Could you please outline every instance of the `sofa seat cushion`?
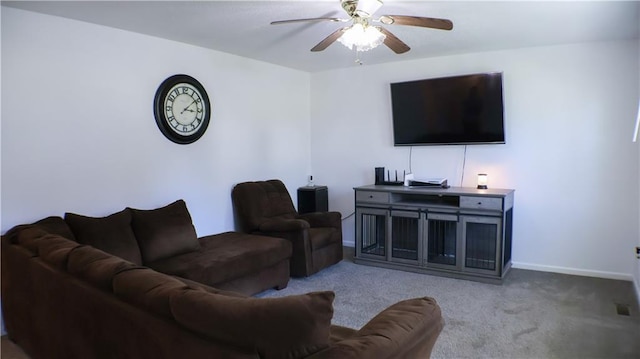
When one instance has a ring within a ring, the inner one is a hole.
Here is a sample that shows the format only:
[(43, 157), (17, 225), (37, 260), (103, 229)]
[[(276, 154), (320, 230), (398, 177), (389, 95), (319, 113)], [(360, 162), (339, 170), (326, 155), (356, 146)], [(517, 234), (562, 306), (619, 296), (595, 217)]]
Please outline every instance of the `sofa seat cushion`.
[(323, 248), (329, 245), (341, 242), (341, 237), (338, 232), (337, 228), (325, 227), (320, 228), (309, 228), (309, 236), (311, 243), (312, 250), (315, 250)]
[(183, 200), (178, 200), (166, 206), (151, 210), (130, 209), (132, 214), (132, 228), (139, 245), (143, 260), (145, 264), (184, 253), (198, 250), (200, 246), (192, 220), (185, 203)]
[(89, 217), (72, 213), (65, 213), (65, 220), (75, 235), (76, 239), (79, 243), (86, 244), (134, 263), (141, 264), (142, 262), (141, 254), (133, 231), (131, 227), (132, 213), (127, 209), (121, 211), (105, 217)]
[(329, 291), (295, 295), (279, 298), (242, 298), (232, 297), (193, 290), (184, 290), (172, 293), (170, 302), (172, 312), (176, 321), (188, 328), (205, 336), (241, 347), (256, 350), (261, 358), (270, 359), (303, 358), (329, 346), (330, 324), (333, 314), (333, 302), (335, 294)]
[(200, 238), (200, 250), (179, 255), (150, 263), (146, 265), (161, 272), (185, 278), (211, 286), (257, 272), (264, 268), (272, 266), (291, 257), (292, 248), (289, 241), (278, 238), (244, 234), (236, 232), (228, 232)]

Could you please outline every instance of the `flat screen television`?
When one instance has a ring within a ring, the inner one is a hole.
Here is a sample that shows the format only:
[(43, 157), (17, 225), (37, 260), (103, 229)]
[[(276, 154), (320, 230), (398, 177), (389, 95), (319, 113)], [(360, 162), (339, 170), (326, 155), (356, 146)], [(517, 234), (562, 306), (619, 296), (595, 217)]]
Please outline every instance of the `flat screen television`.
[(505, 142), (503, 99), (502, 73), (484, 73), (395, 83), (390, 83), (391, 91), (394, 146), (465, 144), (501, 144)]

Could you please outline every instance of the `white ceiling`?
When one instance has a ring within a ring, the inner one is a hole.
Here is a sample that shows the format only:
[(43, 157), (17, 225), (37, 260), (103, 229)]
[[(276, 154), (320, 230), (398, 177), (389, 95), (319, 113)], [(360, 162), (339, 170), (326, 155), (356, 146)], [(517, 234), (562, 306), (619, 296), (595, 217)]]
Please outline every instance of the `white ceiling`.
[[(322, 0), (264, 1), (2, 1), (2, 5), (74, 19), (182, 42), (284, 66), (311, 72), (355, 66), (356, 54), (337, 42), (322, 52), (313, 53), (309, 50), (328, 35), (346, 24), (333, 22), (270, 25), (271, 21), (301, 18), (324, 17), (346, 17), (339, 0)], [(361, 57), (365, 64), (373, 64), (463, 53), (580, 42), (601, 41), (638, 38), (640, 31), (640, 1), (402, 1), (386, 0), (384, 5), (375, 15), (410, 15), (451, 19), (455, 25), (453, 31), (446, 31), (406, 26), (392, 25), (384, 26), (412, 48), (408, 53), (398, 55), (383, 46), (364, 53)]]

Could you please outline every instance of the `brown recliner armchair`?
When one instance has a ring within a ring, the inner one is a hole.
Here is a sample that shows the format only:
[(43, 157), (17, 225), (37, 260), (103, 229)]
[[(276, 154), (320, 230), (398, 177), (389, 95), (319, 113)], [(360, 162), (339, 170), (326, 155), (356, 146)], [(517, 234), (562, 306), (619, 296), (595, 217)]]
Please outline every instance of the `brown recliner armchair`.
[(341, 217), (340, 212), (318, 212), (302, 214), (297, 213), (290, 196), (284, 184), (279, 180), (267, 180), (269, 181), (246, 182), (238, 184), (232, 189), (232, 198), (239, 226), (245, 233), (266, 235), (290, 240), (293, 246), (293, 253), (290, 262), (290, 272), (292, 276), (305, 277), (315, 273), (342, 260), (343, 256)]

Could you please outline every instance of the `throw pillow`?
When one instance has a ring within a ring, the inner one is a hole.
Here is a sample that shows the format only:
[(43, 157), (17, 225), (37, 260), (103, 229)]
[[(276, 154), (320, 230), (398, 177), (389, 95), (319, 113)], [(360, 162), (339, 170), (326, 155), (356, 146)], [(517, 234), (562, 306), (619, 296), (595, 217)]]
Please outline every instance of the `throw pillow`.
[(79, 243), (86, 244), (129, 261), (136, 264), (142, 264), (140, 250), (131, 226), (131, 212), (127, 209), (105, 217), (97, 218), (84, 216), (72, 213), (65, 213), (65, 220), (75, 235), (76, 239)]
[(200, 249), (200, 244), (198, 238), (185, 202), (182, 199), (163, 207), (151, 210), (130, 209), (132, 213), (132, 227), (141, 250), (142, 256), (145, 263), (150, 263), (162, 259), (188, 252), (195, 251)]
[(172, 313), (177, 322), (185, 327), (214, 339), (242, 347), (256, 350), (261, 358), (270, 359), (289, 359), (306, 357), (328, 346), (333, 309), (332, 304), (335, 296), (334, 292), (328, 291), (311, 293), (278, 298), (239, 298), (190, 289), (186, 289), (172, 293), (170, 301)]

